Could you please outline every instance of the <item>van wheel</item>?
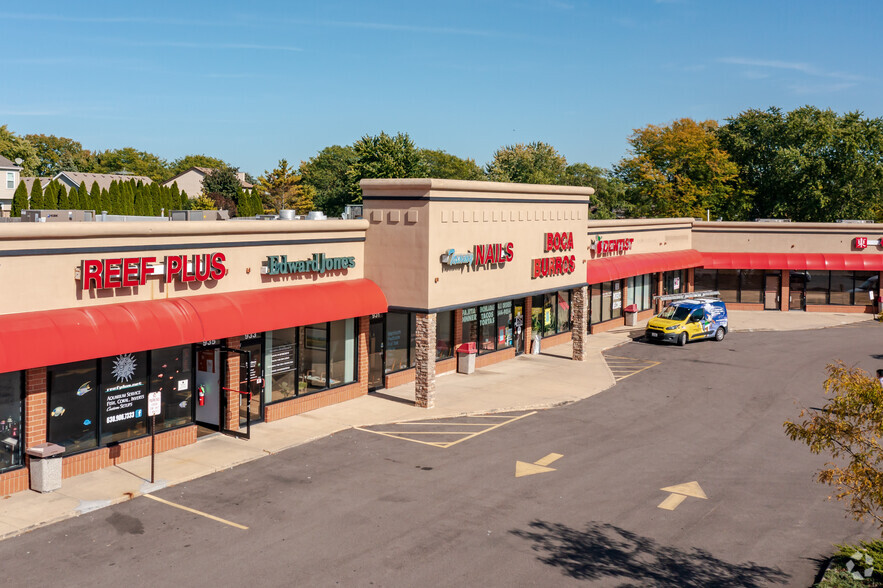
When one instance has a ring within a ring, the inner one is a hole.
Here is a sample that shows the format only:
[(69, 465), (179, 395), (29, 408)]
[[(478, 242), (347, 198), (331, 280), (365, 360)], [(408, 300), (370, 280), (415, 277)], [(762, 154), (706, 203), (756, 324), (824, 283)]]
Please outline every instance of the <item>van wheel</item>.
[(677, 339), (677, 345), (680, 346), (685, 346), (687, 342), (687, 336), (686, 332), (681, 332)]
[(714, 336), (715, 340), (719, 342), (723, 340), (726, 334), (725, 328), (719, 327), (716, 331)]

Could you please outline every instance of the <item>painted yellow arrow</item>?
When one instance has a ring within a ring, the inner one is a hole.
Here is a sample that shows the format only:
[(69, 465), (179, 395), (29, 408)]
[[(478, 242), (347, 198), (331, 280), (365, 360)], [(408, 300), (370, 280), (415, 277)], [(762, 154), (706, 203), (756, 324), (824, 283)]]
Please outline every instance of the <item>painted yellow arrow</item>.
[(515, 477), (521, 477), (530, 475), (555, 471), (555, 468), (547, 467), (548, 465), (561, 458), (564, 455), (555, 453), (551, 453), (543, 458), (533, 463), (531, 463), (516, 461), (516, 466)]
[(658, 505), (658, 509), (673, 510), (684, 501), (686, 497), (691, 497), (703, 499), (707, 499), (707, 496), (696, 481), (686, 483), (662, 488), (661, 491), (672, 493), (662, 502)]

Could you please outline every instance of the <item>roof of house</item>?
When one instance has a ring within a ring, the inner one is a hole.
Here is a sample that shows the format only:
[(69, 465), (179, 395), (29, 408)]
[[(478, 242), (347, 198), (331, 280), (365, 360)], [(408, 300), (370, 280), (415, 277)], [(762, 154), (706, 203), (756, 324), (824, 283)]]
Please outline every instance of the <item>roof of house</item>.
[(0, 169), (4, 169), (21, 170), (22, 168), (2, 155), (0, 155)]
[(122, 174), (104, 174), (80, 172), (64, 171), (56, 175), (53, 179), (63, 181), (60, 177), (64, 176), (68, 181), (67, 183), (78, 186), (82, 183), (85, 183), (87, 189), (91, 189), (92, 183), (97, 183), (100, 189), (108, 190), (112, 182), (141, 181), (144, 185), (152, 183), (152, 179), (145, 176), (141, 176)]
[(33, 185), (36, 180), (40, 180), (41, 187), (45, 188), (48, 183), (53, 179), (49, 177), (21, 177), (21, 182), (24, 182), (28, 195), (32, 191)]
[[(163, 186), (169, 186), (176, 181), (175, 180), (191, 171), (195, 171), (204, 176), (213, 171), (213, 168), (202, 167), (198, 166), (194, 166), (163, 182)], [(237, 177), (238, 175), (242, 188), (251, 189), (255, 186), (245, 180), (245, 176), (244, 172), (237, 172)]]

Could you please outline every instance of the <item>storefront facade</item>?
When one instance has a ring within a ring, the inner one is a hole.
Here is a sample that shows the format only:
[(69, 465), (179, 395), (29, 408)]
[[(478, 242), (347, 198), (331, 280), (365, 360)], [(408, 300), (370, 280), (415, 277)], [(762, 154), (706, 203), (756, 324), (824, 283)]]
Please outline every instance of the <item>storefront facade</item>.
[(377, 337), (369, 340), (370, 379), (374, 388), (391, 387), (415, 380), (419, 406), (432, 406), (435, 375), (456, 370), (456, 350), (464, 343), (475, 344), (477, 367), (516, 357), (536, 345), (542, 347), (564, 342), (585, 332), (585, 312), (572, 312), (587, 306), (585, 269), (588, 258), (587, 216), (590, 188), (426, 179), (362, 180), (364, 212), (370, 224), (366, 249), (366, 270), (384, 291), (391, 309), (387, 317), (376, 317)]
[(247, 221), (239, 222), (121, 223), (24, 223), (5, 226), (0, 241), (0, 267), (6, 283), (18, 285), (1, 293), (4, 312), (0, 317), (0, 434), (0, 495), (28, 488), (25, 448), (48, 442), (64, 446), (63, 477), (68, 477), (145, 456), (149, 452), (147, 392), (162, 392), (161, 414), (156, 419), (158, 452), (195, 442), (198, 430), (244, 435), (252, 423), (279, 419), (367, 393), (367, 340), (369, 316), (388, 310), (381, 290), (364, 275), (365, 221)]

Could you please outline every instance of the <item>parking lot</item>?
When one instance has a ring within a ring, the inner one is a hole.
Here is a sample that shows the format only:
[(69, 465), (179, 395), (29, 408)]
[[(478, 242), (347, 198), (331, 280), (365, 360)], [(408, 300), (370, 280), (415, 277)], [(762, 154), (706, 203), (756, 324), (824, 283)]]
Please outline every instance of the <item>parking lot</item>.
[[(846, 519), (841, 505), (825, 500), (830, 491), (812, 481), (813, 473), (826, 460), (784, 437), (782, 422), (796, 415), (800, 406), (819, 406), (825, 364), (837, 358), (872, 371), (879, 365), (880, 325), (868, 322), (849, 328), (773, 333), (732, 333), (722, 342), (696, 342), (683, 347), (629, 343), (610, 351), (608, 361), (629, 358), (632, 372), (610, 389), (584, 401), (547, 410), (503, 415), (508, 424), (494, 428), (489, 419), (478, 419), (480, 436), (462, 427), (471, 420), (389, 426), (372, 432), (349, 430), (270, 457), (154, 493), (161, 501), (143, 498), (93, 512), (0, 543), (6, 581), (51, 584), (63, 576), (69, 586), (120, 583), (143, 586), (174, 581), (205, 585), (244, 581), (269, 585), (552, 585), (587, 583), (600, 585), (719, 586), (809, 585), (835, 544), (875, 535), (873, 527)], [(412, 434), (434, 428), (457, 431), (463, 441), (440, 449), (451, 440)]]

